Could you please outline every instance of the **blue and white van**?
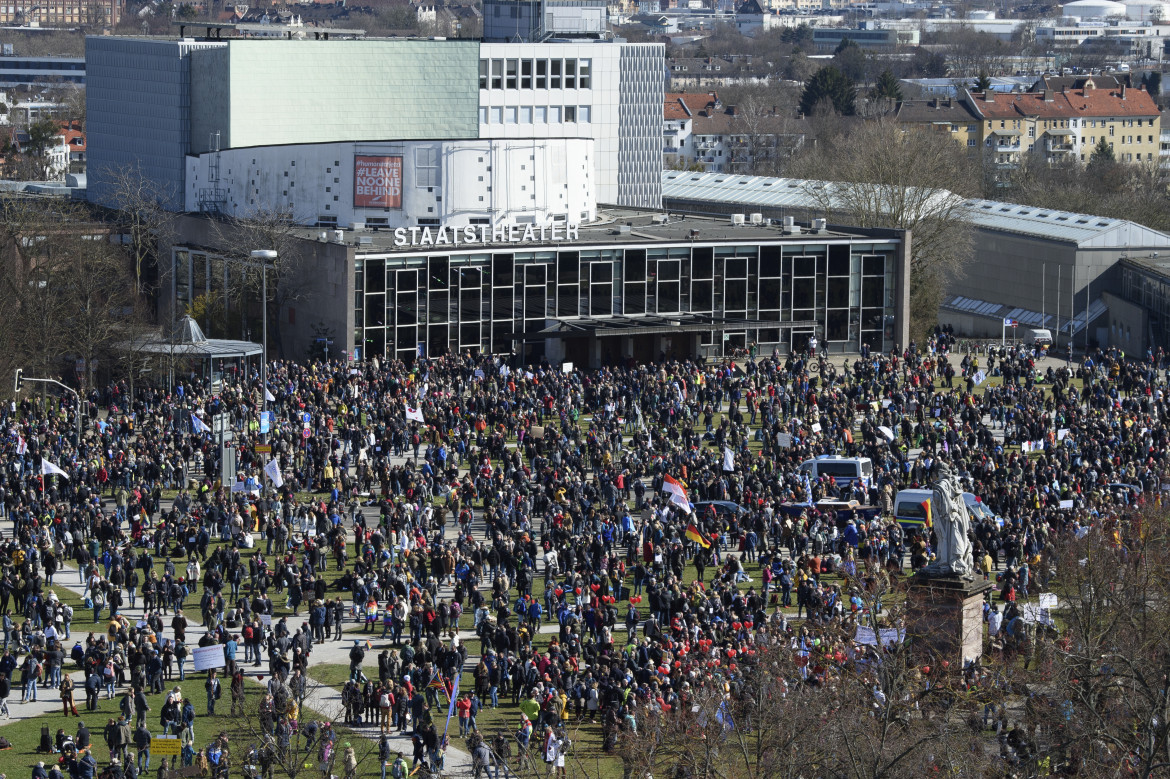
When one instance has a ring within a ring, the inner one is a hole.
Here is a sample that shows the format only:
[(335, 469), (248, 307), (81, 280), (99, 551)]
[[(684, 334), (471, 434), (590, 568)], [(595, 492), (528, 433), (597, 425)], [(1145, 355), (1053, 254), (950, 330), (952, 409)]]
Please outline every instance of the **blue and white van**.
[(807, 460), (801, 464), (800, 471), (808, 475), (810, 479), (814, 481), (820, 478), (830, 476), (834, 478), (837, 483), (852, 486), (854, 482), (859, 481), (865, 489), (869, 489), (873, 480), (873, 466), (870, 458), (860, 457), (846, 457), (838, 455), (823, 455), (814, 459)]

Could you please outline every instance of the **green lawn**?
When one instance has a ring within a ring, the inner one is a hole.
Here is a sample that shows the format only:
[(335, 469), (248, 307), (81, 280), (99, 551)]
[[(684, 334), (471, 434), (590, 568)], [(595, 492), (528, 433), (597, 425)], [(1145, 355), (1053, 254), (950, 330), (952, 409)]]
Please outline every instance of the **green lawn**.
[[(230, 694), (225, 686), (223, 696), (216, 704), (217, 713), (213, 716), (206, 715), (205, 673), (188, 673), (186, 681), (179, 681), (177, 673), (172, 681), (164, 681), (164, 691), (178, 684), (186, 696), (190, 697), (195, 706), (195, 750), (202, 749), (221, 732), (226, 732), (238, 756), (233, 766), (234, 776), (244, 749), (258, 740), (253, 726), (254, 714), (247, 716), (230, 716)], [(14, 745), (10, 750), (0, 751), (0, 771), (13, 779), (27, 777), (35, 763), (43, 759), (48, 764), (57, 759), (57, 755), (36, 754), (41, 728), (47, 727), (52, 738), (61, 727), (71, 736), (76, 733), (78, 718), (60, 714), (58, 709), (53, 713), (5, 724), (0, 720), (0, 734)], [(109, 701), (101, 694), (97, 711), (86, 712), (84, 689), (75, 690), (75, 699), (81, 720), (90, 728), (94, 756), (101, 768), (106, 764), (110, 755), (103, 736), (103, 730), (109, 719), (118, 717), (121, 694)], [(147, 697), (151, 709), (146, 718), (147, 727), (156, 736), (162, 733), (159, 717), (165, 698), (165, 692)], [(248, 713), (254, 712), (262, 693), (260, 685), (251, 680), (246, 687)], [(380, 777), (375, 754), (372, 760), (361, 752), (362, 758), (359, 775), (363, 777)], [(340, 711), (319, 713), (306, 708), (301, 715), (301, 720), (340, 720)], [(338, 728), (339, 744), (363, 737), (347, 729)], [(56, 690), (42, 690), (37, 693), (41, 700), (60, 700)], [(14, 714), (20, 714), (19, 693), (10, 698), (9, 704)], [(152, 775), (161, 758), (156, 753), (152, 758)]]

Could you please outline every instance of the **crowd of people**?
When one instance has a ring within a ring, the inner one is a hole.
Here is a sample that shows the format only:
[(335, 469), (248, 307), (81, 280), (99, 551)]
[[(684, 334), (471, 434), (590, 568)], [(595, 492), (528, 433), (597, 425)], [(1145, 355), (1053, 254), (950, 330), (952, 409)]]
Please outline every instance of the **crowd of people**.
[[(816, 640), (824, 627), (890, 626), (867, 596), (877, 572), (920, 568), (932, 559), (932, 539), (893, 520), (897, 490), (930, 485), (937, 463), (946, 463), (991, 511), (970, 528), (978, 568), (999, 581), (1000, 600), (1024, 599), (1045, 585), (1046, 557), (1062, 537), (1110, 521), (1139, 501), (1160, 499), (1169, 454), (1163, 354), (1132, 360), (1113, 350), (1095, 352), (1074, 365), (1037, 368), (1034, 354), (1020, 347), (989, 355), (951, 354), (941, 333), (920, 348), (839, 358), (840, 370), (811, 373), (808, 355), (750, 355), (741, 361), (673, 361), (581, 371), (466, 354), (404, 362), (271, 363), (266, 387), (251, 373), (226, 379), (217, 391), (195, 378), (170, 389), (115, 384), (87, 393), (84, 433), (75, 441), (72, 401), (22, 397), (0, 407), (0, 507), (6, 519), (0, 591), (5, 653), (0, 660), (0, 713), (6, 714), (15, 673), (24, 701), (57, 689), (66, 714), (77, 713), (69, 671), (82, 670), (88, 712), (103, 694), (122, 697), (122, 717), (108, 723), (105, 740), (123, 778), (149, 767), (147, 696), (185, 682), (194, 649), (222, 644), (225, 667), (203, 680), (207, 715), (226, 691), (234, 714), (255, 694), (263, 735), (239, 764), (269, 776), (292, 738), (310, 727), (297, 721), (311, 654), (321, 642), (353, 641), (342, 699), (346, 725), (413, 736), (413, 765), (440, 766), (448, 739), (463, 739), (478, 771), (533, 754), (564, 773), (567, 722), (598, 722), (606, 751), (636, 732), (646, 713), (686, 707), (698, 688), (718, 683), (731, 690), (761, 646), (784, 646), (799, 659), (797, 682), (815, 683), (834, 671), (823, 658), (860, 648)], [(175, 686), (153, 726), (184, 739), (183, 762), (205, 760), (223, 775), (231, 764), (227, 734), (196, 750), (196, 699)], [(871, 459), (872, 479), (809, 479), (800, 464), (827, 453)], [(51, 589), (65, 578), (84, 588), (82, 613), (106, 629), (77, 631), (79, 612)], [(507, 735), (480, 732), (480, 712), (512, 704), (519, 716)], [(236, 472), (220, 480), (221, 444), (211, 430), (216, 417), (234, 430)], [(330, 723), (313, 722), (313, 739), (322, 761), (339, 752)], [(66, 764), (72, 779), (88, 779), (94, 772), (77, 737)], [(378, 747), (383, 776), (399, 762), (385, 737)], [(264, 691), (251, 692), (243, 679), (250, 667), (267, 679)], [(826, 499), (876, 507), (874, 512), (822, 508)], [(273, 430), (260, 433), (260, 411), (275, 411)], [(458, 731), (445, 723), (450, 696)]]

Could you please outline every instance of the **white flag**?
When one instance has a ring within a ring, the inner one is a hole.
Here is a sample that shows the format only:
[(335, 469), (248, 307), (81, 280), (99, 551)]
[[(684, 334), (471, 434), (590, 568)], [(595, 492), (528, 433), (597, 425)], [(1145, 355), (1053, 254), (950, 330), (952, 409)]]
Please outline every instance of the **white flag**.
[(274, 458), (264, 466), (264, 472), (276, 488), (282, 487), (284, 483), (279, 464), (278, 459)]
[(23, 455), (27, 453), (27, 444), (23, 437), (17, 435), (17, 444), (16, 451), (18, 455)]
[(416, 421), (425, 425), (425, 418), (420, 408), (413, 408), (409, 406), (405, 406), (405, 419)]
[(41, 464), (41, 475), (58, 475), (67, 479), (69, 478), (67, 473), (59, 467), (42, 457)]
[(979, 370), (974, 374), (973, 379), (976, 386), (981, 385), (986, 379), (986, 374), (983, 370)]
[(192, 425), (196, 433), (210, 433), (210, 428), (199, 417), (194, 414), (191, 414)]
[(276, 400), (272, 393), (271, 393), (267, 387), (265, 387), (265, 400), (269, 402), (275, 402)]
[(734, 455), (732, 451), (729, 447), (724, 447), (723, 456), (723, 470), (726, 472), (731, 472), (735, 470), (735, 466)]

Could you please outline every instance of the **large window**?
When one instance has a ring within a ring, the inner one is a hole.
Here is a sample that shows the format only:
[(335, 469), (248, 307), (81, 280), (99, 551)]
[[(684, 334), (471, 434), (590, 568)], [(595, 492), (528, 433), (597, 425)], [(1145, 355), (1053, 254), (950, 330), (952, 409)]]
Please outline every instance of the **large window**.
[(680, 260), (658, 260), (657, 267), (657, 312), (661, 314), (678, 313), (680, 309)]
[(623, 273), (625, 285), (624, 292), (625, 314), (641, 314), (646, 312), (646, 251), (639, 249), (629, 249), (625, 251)]
[(415, 147), (415, 178), (416, 186), (420, 188), (436, 187), (440, 185), (440, 153), (438, 147)]

